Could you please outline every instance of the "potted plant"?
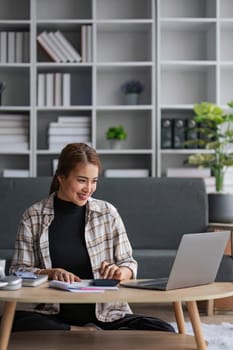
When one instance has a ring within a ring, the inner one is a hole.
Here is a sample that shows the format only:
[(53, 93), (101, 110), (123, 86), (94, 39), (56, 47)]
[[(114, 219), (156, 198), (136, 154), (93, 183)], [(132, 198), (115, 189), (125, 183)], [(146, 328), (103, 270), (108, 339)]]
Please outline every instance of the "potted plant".
[(127, 137), (127, 133), (122, 125), (119, 125), (115, 126), (109, 127), (107, 131), (106, 132), (106, 138), (110, 141), (111, 147), (112, 148), (120, 148), (122, 143)]
[[(208, 194), (209, 199), (210, 221), (233, 221), (233, 194), (229, 194), (229, 196), (216, 196), (216, 194), (223, 193), (224, 183), (224, 177), (226, 170), (229, 166), (233, 166), (233, 139), (233, 114), (229, 113), (225, 113), (223, 109), (214, 103), (203, 102), (194, 106), (194, 110), (195, 114), (194, 119), (198, 124), (197, 130), (199, 134), (198, 138), (189, 142), (210, 151), (206, 153), (202, 152), (190, 155), (186, 161), (188, 164), (210, 168), (212, 173), (215, 178), (215, 185), (216, 193)], [(233, 101), (228, 103), (229, 107), (233, 108)], [(221, 213), (216, 214), (220, 208)], [(224, 218), (220, 219), (223, 213)], [(228, 212), (231, 218), (228, 218)]]
[(139, 102), (139, 96), (142, 92), (144, 90), (144, 86), (143, 85), (140, 81), (136, 80), (128, 80), (130, 81), (126, 81), (121, 87), (121, 90), (126, 97), (126, 103), (129, 104), (133, 105), (134, 104), (138, 104)]

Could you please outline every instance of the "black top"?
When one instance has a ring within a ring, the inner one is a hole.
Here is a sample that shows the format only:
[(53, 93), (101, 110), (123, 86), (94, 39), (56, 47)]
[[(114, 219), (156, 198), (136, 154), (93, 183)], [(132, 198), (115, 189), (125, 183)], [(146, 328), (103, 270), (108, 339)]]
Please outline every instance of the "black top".
[[(85, 220), (86, 206), (78, 206), (70, 202), (62, 200), (55, 196), (54, 199), (54, 207), (55, 217), (49, 228), (49, 245), (52, 267), (59, 267), (71, 272), (83, 279), (92, 279), (93, 277), (90, 260), (86, 246), (85, 239)], [(89, 322), (93, 322), (95, 318), (95, 304), (60, 304), (60, 314), (67, 323), (75, 325), (82, 325)]]

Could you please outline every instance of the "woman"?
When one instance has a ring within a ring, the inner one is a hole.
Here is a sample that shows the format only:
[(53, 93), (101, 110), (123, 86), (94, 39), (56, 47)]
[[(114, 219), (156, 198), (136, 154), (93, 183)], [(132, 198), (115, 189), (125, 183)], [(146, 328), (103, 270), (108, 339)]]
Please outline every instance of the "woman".
[[(112, 278), (121, 280), (135, 278), (137, 270), (137, 264), (132, 255), (132, 250), (128, 240), (124, 225), (115, 207), (107, 202), (92, 198), (92, 194), (95, 192), (101, 167), (100, 159), (94, 149), (83, 143), (69, 144), (63, 149), (59, 158), (58, 167), (52, 182), (49, 197), (33, 205), (25, 211), (20, 222), (10, 273), (23, 269), (38, 274), (47, 274), (48, 278), (71, 283), (83, 279), (103, 278), (108, 279)], [(170, 325), (159, 319), (134, 315), (127, 303), (117, 302), (101, 304), (87, 304), (33, 305), (27, 310), (17, 311), (12, 331), (49, 329), (58, 330), (73, 330), (87, 325), (90, 329), (150, 329), (166, 331), (174, 331)]]

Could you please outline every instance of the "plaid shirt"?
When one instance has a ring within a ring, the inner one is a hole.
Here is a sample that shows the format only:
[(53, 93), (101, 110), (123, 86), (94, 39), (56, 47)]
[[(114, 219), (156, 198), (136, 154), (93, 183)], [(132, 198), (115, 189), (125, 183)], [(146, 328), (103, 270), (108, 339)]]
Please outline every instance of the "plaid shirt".
[[(137, 264), (132, 255), (132, 249), (128, 239), (124, 225), (120, 216), (115, 207), (106, 201), (90, 198), (87, 203), (85, 233), (86, 246), (89, 254), (94, 278), (101, 278), (99, 271), (101, 262), (105, 260), (116, 265), (130, 268), (135, 279), (137, 271)], [(19, 225), (12, 262), (10, 269), (11, 274), (18, 269), (31, 271), (35, 272), (39, 269), (47, 269), (52, 268), (51, 263), (49, 247), (49, 227), (54, 218), (54, 193), (47, 198), (33, 205), (25, 211)], [(96, 318), (103, 322), (110, 322), (123, 317), (127, 313), (133, 313), (126, 302), (117, 302), (111, 303), (96, 304)], [(49, 313), (57, 313), (60, 307), (56, 304), (50, 305), (31, 305), (29, 308), (21, 305), (20, 309), (29, 309), (40, 312)]]

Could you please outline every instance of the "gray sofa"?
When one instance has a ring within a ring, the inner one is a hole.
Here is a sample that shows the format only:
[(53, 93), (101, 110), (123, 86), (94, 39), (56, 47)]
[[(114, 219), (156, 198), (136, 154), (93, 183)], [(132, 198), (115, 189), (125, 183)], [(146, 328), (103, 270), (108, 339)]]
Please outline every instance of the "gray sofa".
[[(123, 219), (133, 248), (134, 256), (139, 263), (138, 278), (147, 278), (159, 276), (169, 273), (182, 235), (188, 233), (205, 232), (208, 227), (208, 210), (207, 197), (203, 181), (198, 179), (152, 178), (124, 179), (100, 178), (95, 197), (109, 201), (116, 206)], [(0, 206), (0, 258), (7, 258), (7, 269), (12, 255), (19, 220), (24, 210), (30, 205), (48, 195), (51, 178), (42, 177), (38, 178), (0, 178), (0, 193), (1, 197)], [(233, 281), (233, 261), (231, 256), (224, 256), (216, 280), (223, 281)]]

